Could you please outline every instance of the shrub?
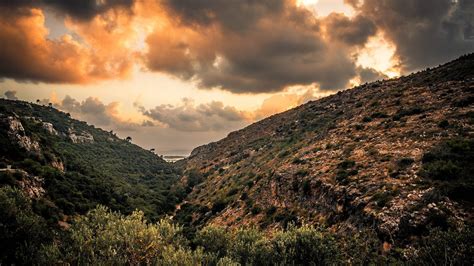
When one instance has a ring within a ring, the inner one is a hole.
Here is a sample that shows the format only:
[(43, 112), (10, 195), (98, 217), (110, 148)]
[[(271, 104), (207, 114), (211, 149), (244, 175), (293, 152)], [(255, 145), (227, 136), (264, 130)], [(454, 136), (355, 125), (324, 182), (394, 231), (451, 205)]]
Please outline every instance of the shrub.
[(213, 204), (212, 209), (211, 209), (214, 214), (217, 213), (218, 213), (223, 210), (227, 206), (227, 202), (226, 202), (222, 200), (219, 200), (217, 201)]
[(232, 189), (228, 191), (227, 196), (232, 196), (238, 193), (239, 191), (239, 189), (237, 188), (232, 188)]
[(401, 109), (394, 115), (392, 119), (395, 121), (397, 121), (401, 119), (402, 117), (415, 115), (420, 114), (424, 112), (424, 110), (419, 107), (411, 107), (413, 108), (405, 109)]
[(341, 254), (338, 248), (335, 240), (332, 236), (314, 228), (309, 226), (305, 226), (298, 228), (294, 226), (290, 226), (287, 231), (277, 233), (271, 241), (273, 262), (282, 265), (336, 265), (342, 263)]
[(155, 224), (150, 224), (145, 221), (143, 212), (137, 211), (128, 216), (124, 216), (118, 213), (109, 211), (106, 207), (99, 206), (99, 207), (88, 212), (85, 216), (81, 216), (76, 219), (69, 230), (69, 235), (68, 239), (62, 242), (60, 249), (63, 255), (63, 261), (72, 264), (90, 264), (94, 265), (101, 264), (111, 265), (122, 264), (130, 264), (134, 265), (145, 264), (154, 264), (160, 261), (167, 261), (172, 260), (171, 251), (184, 255), (188, 259), (193, 256), (191, 252), (182, 249), (186, 247), (186, 241), (182, 234), (182, 228), (172, 224), (167, 220), (161, 220)]
[(50, 231), (46, 224), (45, 220), (41, 217), (34, 213), (31, 207), (31, 200), (24, 195), (19, 189), (7, 186), (0, 188), (0, 264), (4, 264), (8, 265), (12, 264), (35, 264), (39, 254), (38, 252), (42, 244), (47, 244), (52, 240)]
[(347, 169), (355, 166), (356, 165), (355, 161), (349, 160), (346, 160), (342, 161), (342, 162), (338, 164), (338, 168), (343, 169)]
[(365, 123), (373, 121), (372, 120), (372, 118), (368, 116), (367, 116), (363, 118), (362, 121), (363, 122)]
[(373, 113), (371, 116), (371, 118), (375, 119), (378, 118), (387, 118), (388, 116), (387, 114), (380, 112), (375, 112), (377, 113)]
[(441, 143), (433, 148), (429, 152), (425, 153), (422, 159), (423, 164), (418, 174), (423, 177), (440, 182), (437, 186), (441, 193), (449, 196), (454, 199), (460, 200), (473, 201), (474, 185), (474, 177), (473, 179), (474, 166), (472, 163), (474, 160), (474, 140), (470, 139), (455, 139)]
[(409, 157), (404, 157), (406, 158), (400, 158), (402, 159), (398, 160), (397, 165), (399, 168), (405, 168), (409, 166), (414, 163), (414, 159)]
[(271, 258), (270, 255), (270, 251), (268, 241), (262, 232), (256, 229), (252, 228), (248, 229), (242, 228), (233, 232), (231, 244), (228, 251), (228, 256), (234, 260), (242, 265), (270, 265), (269, 262)]
[(309, 195), (311, 192), (311, 185), (310, 180), (305, 180), (303, 183), (303, 187), (302, 187), (304, 195)]
[(230, 233), (224, 227), (207, 226), (197, 232), (194, 242), (197, 245), (203, 247), (205, 251), (215, 254), (219, 258), (227, 256), (227, 251), (230, 245), (231, 237)]
[(285, 150), (283, 151), (278, 154), (278, 158), (283, 158), (287, 157), (290, 153), (290, 152), (289, 150)]
[(306, 161), (300, 159), (299, 157), (295, 157), (292, 161), (292, 164), (302, 164)]
[(16, 184), (16, 179), (13, 174), (9, 171), (4, 171), (6, 172), (0, 172), (0, 184), (12, 185), (12, 186)]
[(445, 129), (449, 127), (450, 125), (448, 121), (446, 120), (442, 120), (442, 121), (438, 123), (438, 127), (443, 128), (441, 129)]
[(374, 201), (377, 206), (381, 208), (385, 206), (387, 203), (393, 199), (393, 196), (391, 192), (389, 191), (385, 191), (383, 192), (379, 192), (373, 195), (371, 200)]
[(363, 130), (364, 129), (364, 125), (360, 124), (356, 124), (355, 127), (356, 130)]
[(265, 213), (266, 213), (266, 215), (270, 216), (274, 214), (276, 212), (277, 208), (274, 206), (272, 206), (268, 208)]
[(296, 176), (300, 177), (304, 177), (308, 175), (309, 174), (309, 170), (307, 169), (301, 169), (296, 172)]
[(254, 215), (259, 214), (261, 211), (260, 207), (256, 206), (253, 206), (251, 209), (251, 213)]
[(474, 248), (472, 244), (474, 241), (474, 233), (471, 225), (468, 227), (459, 231), (454, 230), (442, 231), (439, 229), (432, 229), (427, 236), (422, 238), (419, 249), (415, 258), (412, 259), (412, 263), (416, 265), (474, 265)]

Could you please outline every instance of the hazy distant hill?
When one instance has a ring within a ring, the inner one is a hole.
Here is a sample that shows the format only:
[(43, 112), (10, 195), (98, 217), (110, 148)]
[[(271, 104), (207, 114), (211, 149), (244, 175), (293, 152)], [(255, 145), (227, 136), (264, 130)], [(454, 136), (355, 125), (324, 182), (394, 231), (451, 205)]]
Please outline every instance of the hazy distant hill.
[(420, 234), (429, 226), (448, 228), (472, 221), (474, 184), (474, 55), (470, 54), (441, 66), (404, 77), (362, 85), (273, 116), (230, 134), (222, 140), (196, 148), (185, 163), (186, 174), (182, 179), (195, 185), (177, 213), (179, 221), (195, 226), (210, 224), (236, 226), (253, 224), (265, 228), (283, 227), (290, 222), (328, 225), (338, 231), (364, 227), (374, 228), (382, 239), (392, 239), (398, 243), (408, 240), (407, 236)]
[[(32, 197), (38, 199), (34, 202), (37, 209), (50, 219), (65, 219), (64, 215), (83, 213), (99, 203), (128, 214), (136, 208), (143, 210), (151, 219), (173, 209), (176, 199), (170, 193), (170, 187), (178, 178), (177, 172), (160, 157), (125, 140), (120, 139), (112, 132), (107, 132), (72, 118), (67, 114), (50, 107), (19, 101), (2, 100), (0, 102), (0, 174), (0, 182), (21, 187)], [(4, 170), (9, 165), (15, 170)]]

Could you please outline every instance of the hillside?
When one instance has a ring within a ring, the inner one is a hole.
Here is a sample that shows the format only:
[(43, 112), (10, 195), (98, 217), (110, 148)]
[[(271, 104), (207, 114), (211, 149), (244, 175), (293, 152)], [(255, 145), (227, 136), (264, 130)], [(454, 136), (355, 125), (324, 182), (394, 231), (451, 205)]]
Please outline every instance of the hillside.
[[(173, 209), (176, 200), (170, 193), (170, 187), (178, 178), (178, 174), (173, 167), (156, 155), (116, 136), (113, 132), (107, 132), (72, 118), (67, 114), (50, 107), (19, 101), (2, 100), (0, 105), (0, 183), (20, 187), (34, 200), (33, 204), (38, 213), (42, 213), (48, 220), (67, 221), (67, 215), (84, 213), (99, 203), (124, 213), (130, 213), (136, 209), (143, 210), (149, 218), (154, 219)], [(5, 170), (8, 165), (13, 170)]]
[(340, 265), (432, 264), (471, 265), (474, 257), (473, 235), (474, 179), (474, 53), (441, 66), (404, 77), (367, 84), (326, 97), (270, 117), (230, 134), (222, 140), (196, 148), (188, 158), (172, 164), (126, 140), (81, 121), (51, 107), (20, 101), (0, 100), (0, 263), (8, 264), (129, 265), (150, 264), (165, 265)]
[(196, 227), (212, 224), (230, 226), (254, 225), (266, 229), (284, 227), (289, 223), (323, 225), (339, 232), (352, 231), (359, 228), (372, 228), (387, 245), (402, 244), (423, 233), (430, 227), (452, 228), (472, 223), (474, 183), (473, 177), (474, 147), (474, 53), (441, 66), (404, 77), (365, 84), (300, 106), (280, 114), (275, 115), (232, 133), (222, 140), (196, 148), (186, 161), (180, 162), (186, 170), (182, 181), (192, 187), (192, 191), (181, 205), (175, 217), (178, 221)]

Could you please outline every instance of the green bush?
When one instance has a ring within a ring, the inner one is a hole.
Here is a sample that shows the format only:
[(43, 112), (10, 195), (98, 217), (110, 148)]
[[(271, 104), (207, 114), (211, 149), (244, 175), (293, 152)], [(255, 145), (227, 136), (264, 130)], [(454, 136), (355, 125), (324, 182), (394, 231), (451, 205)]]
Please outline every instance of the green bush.
[(267, 216), (271, 216), (272, 215), (277, 211), (277, 207), (273, 206), (272, 206), (268, 208), (265, 213), (266, 213)]
[(397, 165), (399, 168), (405, 168), (413, 164), (414, 163), (414, 159), (409, 157), (404, 157), (406, 158), (400, 158), (402, 159), (398, 160)]
[(445, 129), (449, 127), (450, 125), (448, 121), (446, 120), (442, 120), (442, 121), (438, 123), (438, 127), (443, 128), (441, 129)]
[(31, 206), (31, 200), (24, 195), (20, 190), (9, 186), (0, 187), (0, 264), (34, 264), (39, 255), (40, 249), (42, 244), (47, 244), (52, 240), (50, 230), (44, 219), (33, 212)]
[(429, 152), (425, 153), (422, 159), (422, 166), (419, 172), (419, 175), (429, 180), (433, 180), (438, 182), (437, 188), (444, 194), (449, 196), (454, 199), (460, 200), (473, 201), (474, 185), (474, 163), (474, 140), (470, 139), (464, 139), (460, 138), (458, 139), (450, 140), (443, 142), (432, 148)]
[(305, 226), (298, 228), (291, 225), (287, 231), (278, 232), (271, 241), (273, 262), (282, 265), (336, 265), (342, 263), (342, 258), (335, 239), (331, 235), (309, 226)]
[[(161, 261), (173, 261), (178, 253), (188, 259), (201, 261), (201, 258), (194, 258), (193, 253), (187, 249), (187, 243), (181, 232), (182, 228), (172, 224), (167, 220), (161, 220), (155, 224), (150, 224), (145, 221), (143, 212), (137, 211), (128, 216), (124, 216), (116, 212), (112, 212), (106, 207), (101, 206), (88, 212), (85, 216), (81, 216), (76, 219), (68, 230), (68, 237), (61, 242), (59, 246), (52, 245), (47, 248), (53, 254), (61, 254), (61, 262), (77, 265), (120, 265), (129, 264), (133, 265), (146, 264), (155, 264)], [(50, 258), (52, 263), (56, 260), (54, 256)]]
[(412, 260), (412, 263), (416, 265), (474, 265), (474, 232), (472, 226), (471, 226), (458, 231), (454, 230), (442, 231), (439, 229), (432, 229), (427, 236), (424, 236), (421, 241), (419, 249), (416, 255)]
[(223, 200), (219, 200), (215, 202), (214, 203), (211, 210), (212, 210), (213, 213), (218, 213), (225, 209), (226, 205), (227, 207), (227, 202), (226, 202)]
[(424, 111), (422, 108), (418, 107), (410, 107), (412, 108), (405, 109), (401, 109), (394, 115), (392, 119), (395, 121), (397, 121), (406, 116), (410, 116), (420, 114), (424, 112)]
[(311, 191), (311, 184), (310, 180), (305, 180), (303, 183), (303, 187), (302, 187), (304, 195), (310, 195)]

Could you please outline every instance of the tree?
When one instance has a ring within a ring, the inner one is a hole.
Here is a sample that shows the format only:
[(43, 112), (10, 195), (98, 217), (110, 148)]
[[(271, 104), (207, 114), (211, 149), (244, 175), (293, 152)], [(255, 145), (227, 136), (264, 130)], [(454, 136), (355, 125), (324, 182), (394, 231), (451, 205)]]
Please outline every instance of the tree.
[[(181, 257), (185, 261), (201, 261), (202, 252), (190, 250), (182, 233), (182, 227), (173, 224), (168, 220), (164, 219), (154, 224), (146, 222), (143, 212), (135, 211), (131, 215), (125, 216), (117, 212), (112, 212), (107, 207), (99, 206), (90, 211), (86, 215), (77, 217), (68, 231), (70, 237), (61, 243), (63, 255), (62, 259), (66, 264), (79, 265), (122, 265), (126, 264), (135, 265), (155, 265), (159, 262), (175, 262)], [(51, 263), (53, 263), (56, 258), (52, 258)], [(177, 265), (176, 262), (168, 265)]]
[(42, 244), (50, 242), (48, 230), (45, 220), (33, 212), (31, 205), (31, 201), (21, 190), (8, 186), (0, 188), (0, 264), (10, 265), (11, 264), (33, 264), (35, 259), (39, 254), (37, 253)]
[(126, 139), (126, 141), (131, 142), (132, 140), (133, 139), (129, 136), (127, 136)]

